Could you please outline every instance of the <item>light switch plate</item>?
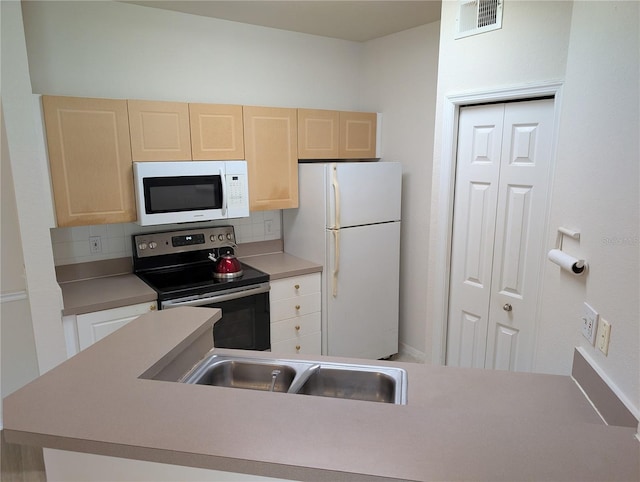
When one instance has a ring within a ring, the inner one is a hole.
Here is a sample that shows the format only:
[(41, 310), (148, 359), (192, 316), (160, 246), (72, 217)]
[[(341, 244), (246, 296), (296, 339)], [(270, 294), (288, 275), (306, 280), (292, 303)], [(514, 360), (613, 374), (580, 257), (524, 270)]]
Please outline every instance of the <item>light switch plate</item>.
[(585, 338), (594, 346), (596, 336), (596, 332), (598, 325), (599, 314), (587, 303), (585, 301), (584, 306), (584, 311), (582, 319), (582, 333)]
[(611, 325), (606, 319), (600, 318), (597, 331), (598, 335), (598, 339), (597, 346), (600, 351), (606, 356), (608, 355), (609, 341), (610, 341)]

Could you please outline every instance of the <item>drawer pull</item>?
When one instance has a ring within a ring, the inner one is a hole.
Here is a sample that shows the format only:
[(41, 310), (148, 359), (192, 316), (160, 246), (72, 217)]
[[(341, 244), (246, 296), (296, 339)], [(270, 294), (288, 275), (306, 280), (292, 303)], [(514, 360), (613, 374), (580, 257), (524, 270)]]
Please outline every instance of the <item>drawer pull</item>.
[(297, 284), (293, 286), (295, 287), (294, 288), (297, 290), (299, 290), (300, 286), (301, 285)]
[(295, 328), (296, 331), (299, 331), (301, 329), (300, 325), (296, 325)]
[(295, 308), (296, 310), (300, 310), (301, 306), (300, 305), (296, 305)]

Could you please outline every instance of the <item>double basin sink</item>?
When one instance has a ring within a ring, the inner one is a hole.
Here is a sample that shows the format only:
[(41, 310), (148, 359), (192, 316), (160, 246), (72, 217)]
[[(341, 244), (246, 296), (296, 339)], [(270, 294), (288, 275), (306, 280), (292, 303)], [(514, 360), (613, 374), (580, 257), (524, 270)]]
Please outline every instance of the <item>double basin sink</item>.
[(178, 381), (185, 383), (278, 392), (296, 394), (400, 404), (407, 404), (407, 375), (405, 370), (399, 368), (357, 364), (280, 359), (272, 359), (222, 355), (214, 353), (210, 353)]

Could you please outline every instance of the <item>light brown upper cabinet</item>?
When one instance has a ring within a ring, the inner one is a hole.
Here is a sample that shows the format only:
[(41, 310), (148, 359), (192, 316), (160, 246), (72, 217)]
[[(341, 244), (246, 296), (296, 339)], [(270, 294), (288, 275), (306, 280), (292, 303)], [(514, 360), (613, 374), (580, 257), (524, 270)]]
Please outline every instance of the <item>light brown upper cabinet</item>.
[(243, 106), (243, 114), (245, 149), (245, 157), (247, 162), (249, 183), (250, 210), (268, 210), (294, 208), (298, 206), (297, 134), (297, 109)]
[(308, 109), (298, 109), (298, 159), (337, 159), (339, 156), (339, 111)]
[(128, 107), (132, 157), (134, 161), (154, 161), (191, 160), (191, 145), (189, 117), (189, 107), (187, 103), (156, 101), (128, 100)]
[(136, 218), (127, 104), (125, 100), (43, 96), (42, 100), (57, 221), (58, 227), (133, 222)]
[(377, 122), (377, 113), (347, 112), (340, 112), (340, 126), (339, 157), (347, 159), (368, 158), (373, 158), (377, 157), (376, 148)]
[(324, 110), (298, 109), (298, 159), (368, 159), (380, 156), (376, 151), (377, 121), (377, 113), (348, 112)]
[(191, 132), (191, 148), (193, 160), (244, 160), (243, 114), (241, 105), (201, 104), (189, 104), (189, 108)]

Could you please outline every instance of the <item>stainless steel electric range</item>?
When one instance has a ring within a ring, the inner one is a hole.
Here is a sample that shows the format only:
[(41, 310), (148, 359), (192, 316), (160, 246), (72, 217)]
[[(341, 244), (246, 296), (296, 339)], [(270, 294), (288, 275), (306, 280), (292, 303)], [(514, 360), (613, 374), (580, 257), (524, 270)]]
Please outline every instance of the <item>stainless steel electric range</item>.
[(201, 228), (132, 235), (134, 273), (158, 293), (158, 309), (167, 309), (182, 306), (214, 307), (222, 309), (222, 319), (214, 325), (213, 335), (215, 346), (221, 348), (264, 350), (270, 349), (269, 285), (269, 275), (253, 268), (243, 263), (239, 263), (241, 270), (234, 274), (221, 276), (216, 271), (216, 260), (223, 256), (233, 256), (236, 242), (233, 226)]

